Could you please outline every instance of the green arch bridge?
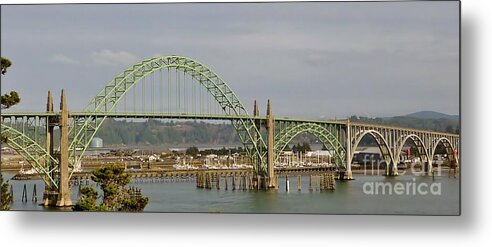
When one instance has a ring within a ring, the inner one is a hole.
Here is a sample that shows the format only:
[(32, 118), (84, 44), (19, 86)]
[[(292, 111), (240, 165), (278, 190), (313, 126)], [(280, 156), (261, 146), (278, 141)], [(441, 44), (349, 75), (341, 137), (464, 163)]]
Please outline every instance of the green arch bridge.
[[(374, 138), (387, 165), (386, 175), (398, 175), (397, 164), (404, 145), (410, 139), (417, 148), (420, 159), (426, 163), (427, 171), (432, 172), (432, 161), (438, 144), (443, 145), (451, 161), (458, 165), (459, 135), (423, 130), (349, 122), (345, 120), (332, 121), (300, 119), (274, 116), (272, 105), (268, 102), (266, 116), (260, 116), (258, 107), (255, 100), (252, 115), (227, 83), (218, 75), (205, 65), (195, 60), (180, 56), (164, 56), (144, 60), (131, 66), (104, 85), (81, 112), (68, 111), (66, 95), (62, 92), (60, 111), (54, 111), (52, 95), (49, 91), (45, 112), (1, 112), (1, 133), (9, 138), (7, 144), (18, 152), (40, 174), (46, 185), (45, 197), (48, 204), (63, 206), (71, 205), (68, 182), (81, 158), (106, 118), (127, 119), (188, 119), (230, 121), (234, 127), (245, 149), (253, 164), (255, 174), (261, 179), (263, 188), (275, 188), (274, 165), (279, 159), (281, 153), (292, 139), (303, 132), (313, 134), (333, 156), (337, 170), (345, 174), (345, 179), (352, 179), (351, 165), (356, 149), (363, 137), (368, 135)], [(53, 150), (54, 128), (60, 128), (60, 150)]]

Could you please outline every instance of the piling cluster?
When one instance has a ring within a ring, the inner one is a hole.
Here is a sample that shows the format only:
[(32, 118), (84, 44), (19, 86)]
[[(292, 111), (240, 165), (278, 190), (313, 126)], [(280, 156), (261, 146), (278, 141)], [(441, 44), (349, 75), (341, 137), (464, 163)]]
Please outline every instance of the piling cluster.
[[(261, 181), (253, 176), (253, 174), (224, 174), (217, 172), (202, 172), (196, 174), (196, 187), (203, 189), (215, 189), (219, 190), (222, 188), (226, 190), (259, 190)], [(335, 178), (336, 177), (334, 173), (324, 173), (320, 175), (309, 175), (309, 191), (322, 191), (329, 190), (333, 191), (336, 187)], [(290, 192), (290, 180), (292, 176), (285, 175), (285, 190)], [(297, 174), (297, 190), (302, 191), (302, 176)], [(274, 178), (278, 181), (279, 175)], [(276, 189), (278, 189), (278, 182), (277, 185)]]
[(221, 186), (226, 190), (230, 189), (233, 190), (249, 190), (258, 189), (258, 181), (253, 178), (252, 174), (235, 174), (231, 175), (227, 174), (222, 174), (218, 172), (204, 172), (196, 174), (196, 188), (215, 189), (220, 190)]
[[(28, 201), (28, 197), (27, 186), (28, 185), (24, 184), (23, 189), (21, 200), (23, 203), (27, 203)], [(37, 191), (36, 184), (34, 184), (32, 193), (31, 200), (33, 203), (37, 202)], [(12, 185), (10, 187), (10, 193), (12, 197), (14, 197), (14, 193)]]

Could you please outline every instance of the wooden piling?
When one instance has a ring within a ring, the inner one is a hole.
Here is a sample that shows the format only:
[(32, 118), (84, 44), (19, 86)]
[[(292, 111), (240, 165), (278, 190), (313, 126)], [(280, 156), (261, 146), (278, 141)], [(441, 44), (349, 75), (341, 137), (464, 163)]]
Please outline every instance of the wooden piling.
[(211, 173), (207, 173), (207, 177), (206, 175), (207, 178), (206, 189), (211, 189), (212, 187), (212, 175)]
[(243, 175), (243, 190), (246, 190), (247, 188), (247, 182), (246, 175)]
[(31, 202), (37, 202), (37, 193), (36, 184), (34, 184), (32, 196), (31, 200), (33, 201)]
[(285, 176), (286, 182), (285, 181), (286, 185), (286, 190), (288, 193), (290, 189), (289, 180), (289, 179), (287, 175)]
[(13, 186), (11, 183), (10, 187), (10, 191), (9, 193), (12, 199), (13, 197), (14, 199), (14, 193)]
[(78, 189), (77, 198), (79, 198), (80, 199), (82, 195), (81, 192), (82, 186), (83, 185), (79, 184)]
[(23, 187), (22, 199), (21, 199), (23, 203), (27, 202), (27, 188), (25, 183)]
[(219, 190), (220, 190), (220, 174), (218, 173), (216, 173), (216, 189)]
[(302, 182), (301, 175), (298, 175), (297, 187), (298, 191), (301, 191), (302, 186)]
[(309, 191), (313, 191), (312, 180), (312, 175), (309, 175)]

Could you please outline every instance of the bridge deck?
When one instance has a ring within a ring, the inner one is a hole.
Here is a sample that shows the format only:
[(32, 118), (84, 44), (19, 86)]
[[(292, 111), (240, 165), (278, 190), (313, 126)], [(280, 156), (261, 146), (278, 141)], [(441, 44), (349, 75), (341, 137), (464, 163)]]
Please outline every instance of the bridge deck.
[[(79, 112), (70, 112), (68, 117), (75, 118), (84, 118), (95, 117), (100, 118), (104, 117), (113, 118), (138, 119), (152, 118), (155, 119), (185, 119), (208, 120), (229, 120), (242, 119), (247, 120), (251, 119), (256, 120), (266, 120), (266, 117), (262, 116), (238, 115), (233, 116), (229, 115), (193, 114), (161, 113), (142, 113), (120, 112), (99, 113)], [(379, 128), (424, 133), (444, 135), (448, 136), (459, 137), (459, 135), (455, 134), (422, 129), (409, 128), (396, 126), (372, 124), (357, 122), (350, 122), (351, 126), (365, 127), (370, 128)], [(347, 119), (337, 120), (327, 120), (307, 119), (303, 119), (284, 117), (276, 117), (273, 119), (277, 122), (296, 122), (322, 124), (332, 124), (346, 126), (347, 124)], [(33, 112), (7, 112), (1, 114), (2, 120), (10, 118), (20, 118), (24, 117), (28, 118), (41, 117), (39, 118), (48, 117), (53, 117), (59, 115), (59, 113)]]

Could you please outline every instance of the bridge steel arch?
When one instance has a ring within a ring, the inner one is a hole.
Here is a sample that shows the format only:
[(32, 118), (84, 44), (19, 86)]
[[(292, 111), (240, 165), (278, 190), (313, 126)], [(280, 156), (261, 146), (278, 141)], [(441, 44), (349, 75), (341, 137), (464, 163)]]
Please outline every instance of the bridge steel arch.
[(361, 141), (366, 135), (370, 135), (375, 139), (378, 146), (386, 164), (387, 175), (392, 171), (396, 176), (397, 174), (396, 163), (395, 163), (393, 154), (392, 149), (388, 141), (388, 137), (383, 134), (379, 131), (374, 129), (364, 129), (357, 131), (353, 131), (354, 135), (351, 139), (350, 144), (351, 148), (349, 160), (350, 160), (350, 166), (356, 151), (356, 150), (359, 145)]
[(58, 169), (58, 162), (53, 156), (49, 154), (45, 148), (41, 146), (35, 141), (25, 134), (5, 124), (1, 124), (1, 132), (7, 139), (6, 144), (12, 148), (26, 160), (40, 175), (48, 189), (57, 189), (59, 181), (55, 178), (54, 174)]
[(275, 135), (275, 140), (274, 149), (276, 153), (275, 158), (275, 163), (279, 160), (280, 154), (292, 140), (294, 138), (300, 134), (304, 133), (308, 133), (312, 134), (318, 138), (326, 148), (334, 153), (337, 168), (344, 168), (345, 153), (345, 149), (343, 145), (339, 140), (336, 135), (322, 125), (313, 123), (300, 123), (290, 125), (282, 129), (279, 133)]
[(459, 135), (450, 133), (445, 133), (432, 131), (398, 127), (392, 126), (376, 125), (361, 123), (353, 123), (347, 122), (347, 128), (352, 135), (347, 138), (349, 153), (347, 160), (351, 163), (353, 156), (358, 145), (363, 136), (370, 134), (375, 138), (387, 164), (392, 164), (393, 171), (387, 171), (387, 175), (398, 175), (397, 164), (404, 145), (407, 140), (411, 139), (418, 148), (420, 157), (422, 162), (427, 162), (428, 168), (428, 172), (431, 173), (433, 169), (432, 164), (433, 157), (438, 144), (442, 142), (446, 149), (446, 153), (454, 159), (450, 160), (458, 165), (459, 158), (458, 153), (459, 139)]
[(455, 162), (455, 165), (458, 166), (459, 157), (458, 154), (458, 148), (459, 142), (453, 138), (454, 137), (449, 138), (445, 136), (440, 136), (432, 139), (429, 151), (431, 161), (432, 161), (435, 154), (435, 152), (439, 144), (442, 143), (444, 146), (448, 157), (452, 157), (452, 160), (450, 159), (451, 162)]
[[(205, 65), (199, 62), (186, 57), (178, 56), (164, 56), (144, 60), (131, 66), (105, 85), (93, 99), (89, 103), (85, 108), (83, 112), (91, 112), (95, 115), (76, 120), (69, 134), (71, 141), (69, 148), (71, 152), (71, 163), (74, 164), (80, 161), (82, 155), (90, 144), (90, 142), (106, 118), (103, 113), (112, 112), (118, 103), (130, 89), (146, 76), (162, 68), (173, 68), (188, 74), (211, 94), (221, 107), (226, 115), (235, 116), (247, 116), (248, 112), (237, 96), (231, 89), (225, 81)], [(256, 161), (255, 168), (258, 174), (262, 176), (266, 174), (266, 145), (260, 134), (260, 132), (251, 118), (238, 118), (231, 121), (248, 153), (251, 158)]]
[(418, 154), (422, 163), (424, 161), (428, 162), (432, 160), (432, 156), (430, 156), (428, 149), (428, 144), (425, 143), (417, 134), (411, 133), (405, 134), (404, 132), (400, 138), (399, 143), (398, 141), (397, 146), (396, 150), (397, 150), (394, 155), (394, 159), (397, 163), (401, 154), (404, 146), (408, 139), (410, 139), (414, 144), (416, 146), (419, 153)]

